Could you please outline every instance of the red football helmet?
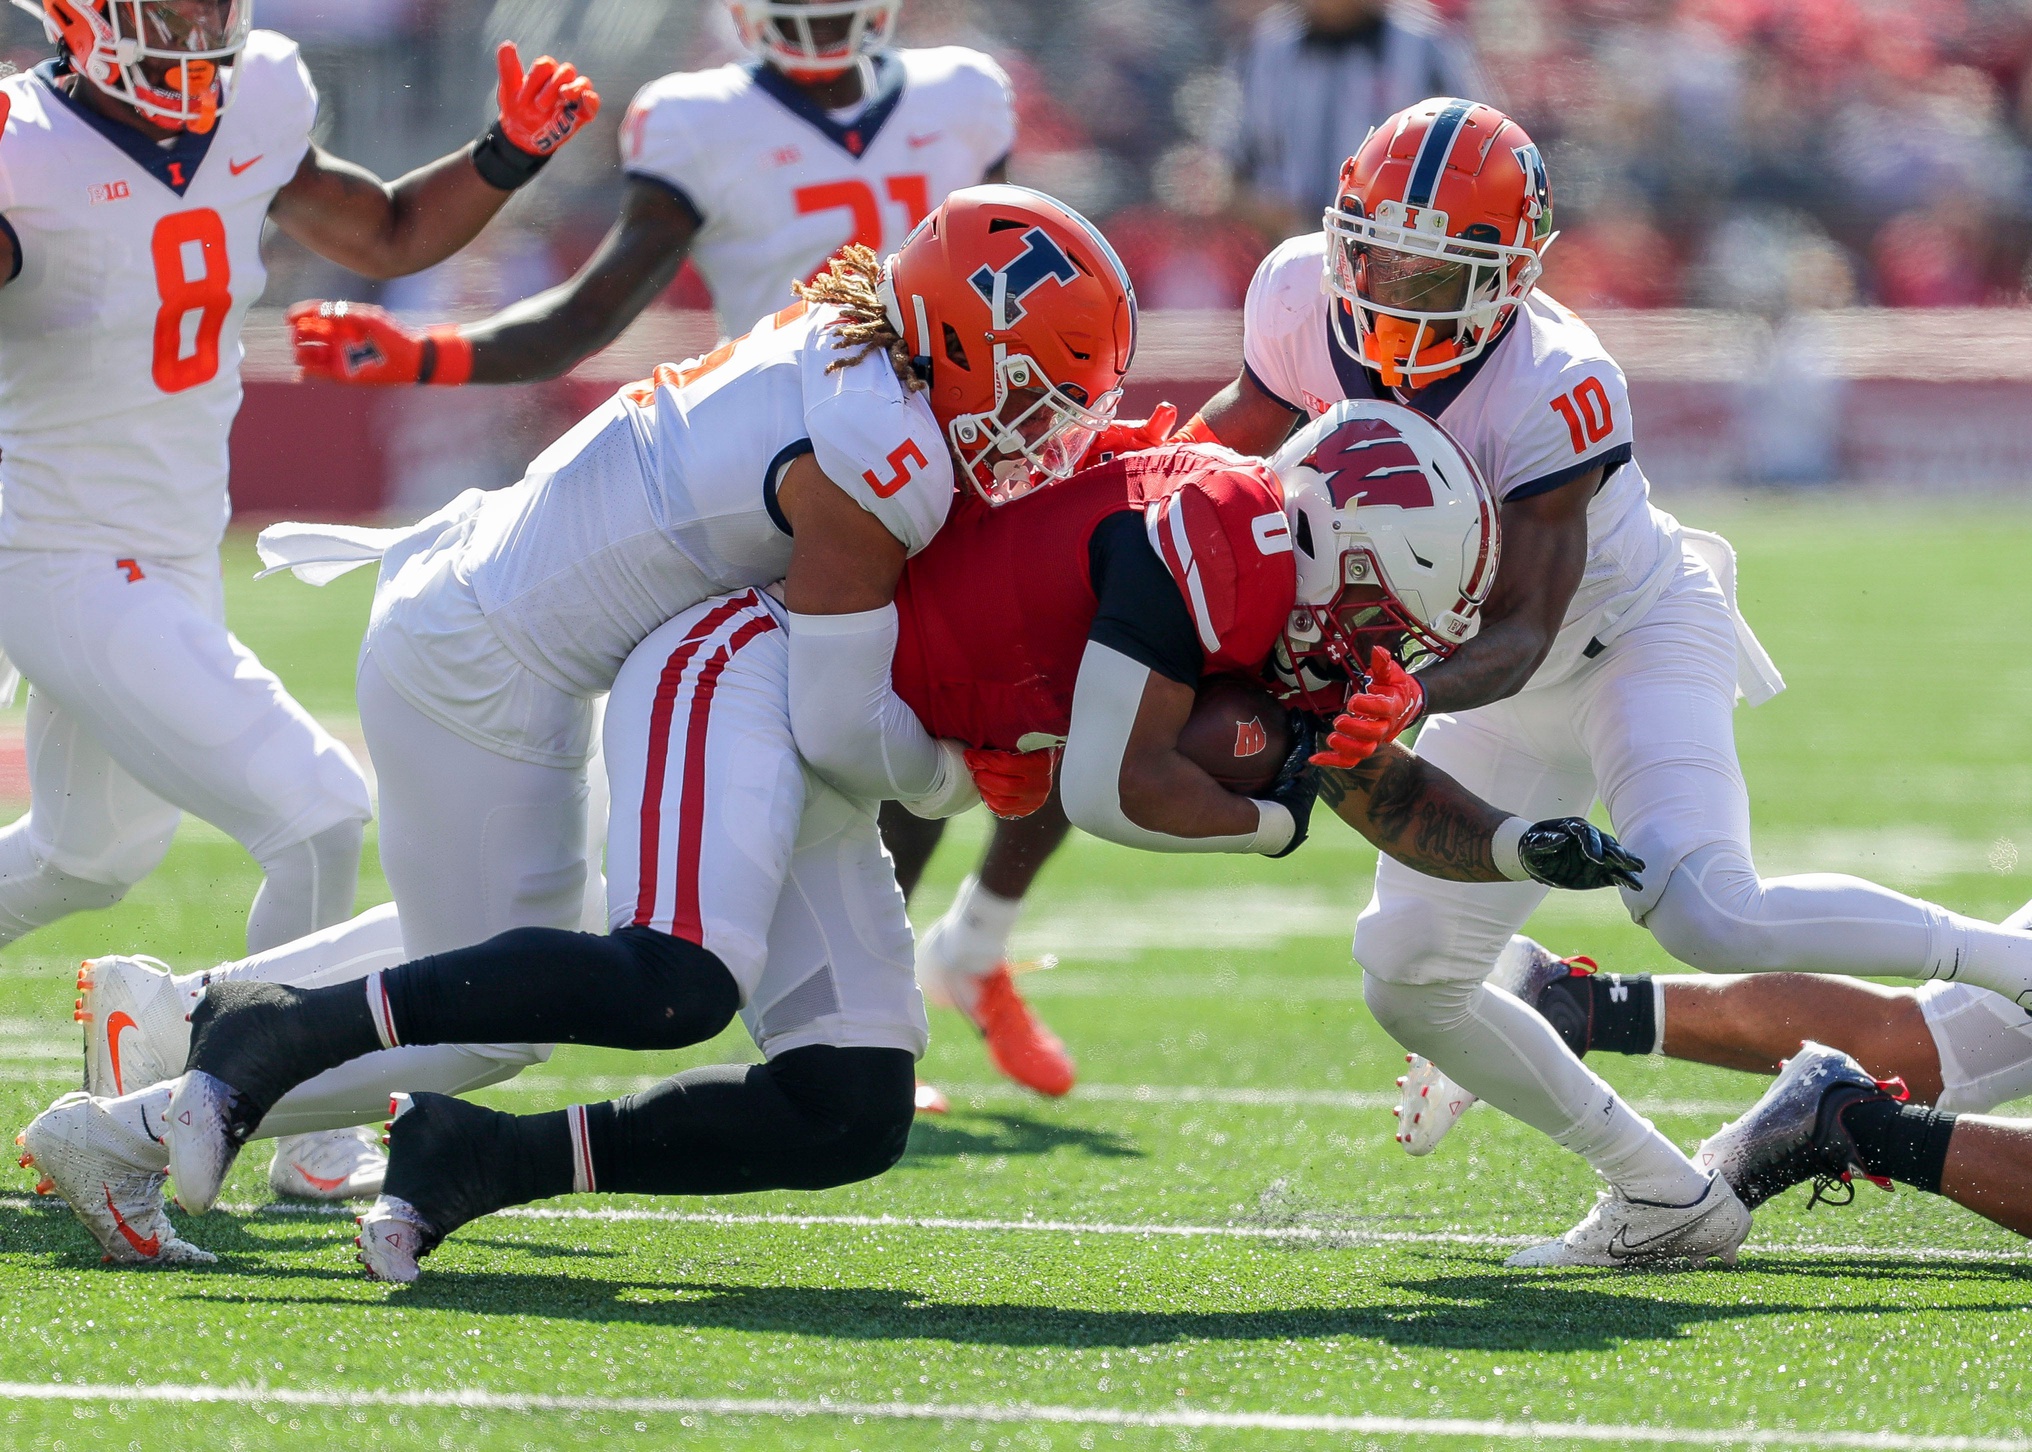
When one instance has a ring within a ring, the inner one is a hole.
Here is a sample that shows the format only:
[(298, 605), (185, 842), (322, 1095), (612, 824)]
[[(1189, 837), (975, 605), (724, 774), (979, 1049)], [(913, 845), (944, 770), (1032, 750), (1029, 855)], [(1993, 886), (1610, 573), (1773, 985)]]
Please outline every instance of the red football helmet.
[(1270, 462), (1282, 483), (1297, 571), (1297, 601), (1271, 659), (1271, 680), (1284, 696), (1312, 712), (1338, 712), (1353, 685), (1363, 684), (1372, 648), (1380, 646), (1411, 669), (1448, 655), (1474, 632), (1500, 560), (1497, 503), (1470, 456), (1438, 423), (1405, 406), (1373, 400), (1350, 400), (1339, 403), (1292, 438)]
[(51, 41), (65, 48), (71, 68), (101, 90), (121, 100), (161, 127), (202, 133), (210, 131), (233, 97), (237, 68), (229, 65), (244, 47), (251, 27), (252, 0), (12, 0), (13, 5), (40, 18)]
[(889, 47), (902, 0), (729, 0), (729, 7), (743, 43), (751, 54), (797, 80), (821, 80), (836, 77)]
[[(1383, 121), (1342, 168), (1337, 205), (1325, 213), (1328, 289), (1348, 307), (1334, 309), (1334, 335), (1344, 351), (1380, 374), (1386, 386), (1420, 387), (1455, 371), (1485, 349), (1542, 272), (1542, 254), (1554, 239), (1549, 181), (1538, 148), (1518, 124), (1488, 105), (1445, 97), (1425, 100)], [(1352, 313), (1356, 338), (1347, 338), (1345, 312)]]
[(1125, 267), (1098, 229), (1072, 209), (1041, 193), (1013, 185), (986, 185), (956, 190), (924, 219), (883, 267), (880, 288), (888, 319), (930, 380), (927, 397), (963, 473), (988, 504), (1001, 504), (1074, 471), (1096, 435), (1112, 421), (1135, 344), (1138, 309)]

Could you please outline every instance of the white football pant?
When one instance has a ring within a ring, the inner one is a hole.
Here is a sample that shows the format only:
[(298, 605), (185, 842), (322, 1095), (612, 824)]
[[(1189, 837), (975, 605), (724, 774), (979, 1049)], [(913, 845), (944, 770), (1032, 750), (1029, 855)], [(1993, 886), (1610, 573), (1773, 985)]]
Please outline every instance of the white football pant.
[(0, 647), (30, 682), (26, 742), (32, 801), (30, 812), (0, 833), (0, 945), (77, 910), (111, 906), (161, 861), (186, 810), (239, 840), (267, 873), (249, 920), (249, 949), (274, 946), (344, 918), (352, 911), (363, 823), (372, 815), (365, 780), (349, 750), (318, 725), (224, 625), (223, 591), (216, 556), (196, 561), (118, 560), (101, 553), (0, 550)]
[[(1532, 820), (1585, 813), (1599, 798), (1622, 842), (1646, 862), (1643, 890), (1623, 893), (1626, 907), (1677, 959), (1714, 972), (1799, 971), (1922, 979), (1951, 977), (2014, 993), (2032, 984), (2032, 934), (1970, 919), (1853, 877), (1825, 874), (1761, 880), (1751, 858), (1748, 799), (1732, 736), (1738, 662), (1734, 614), (1707, 566), (1689, 553), (1678, 578), (1646, 616), (1568, 680), (1456, 716), (1437, 716), (1417, 741), (1418, 753), (1494, 804)], [(1385, 857), (1353, 941), (1371, 1007), (1392, 1035), (1481, 1097), (1573, 1148), (1635, 1198), (1669, 1198), (1691, 1183), (1685, 1157), (1579, 1062), (1535, 1012), (1480, 982), (1548, 891), (1537, 883), (1460, 884), (1427, 877)]]

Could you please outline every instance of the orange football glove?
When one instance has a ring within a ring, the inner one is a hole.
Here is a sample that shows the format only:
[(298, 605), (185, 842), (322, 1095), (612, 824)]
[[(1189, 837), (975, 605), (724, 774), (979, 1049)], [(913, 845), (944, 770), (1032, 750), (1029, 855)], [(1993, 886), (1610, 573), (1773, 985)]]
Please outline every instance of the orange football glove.
[(420, 330), (409, 328), (381, 308), (368, 304), (311, 300), (293, 306), (286, 313), (297, 363), (304, 375), (352, 385), (384, 386), (425, 384), (456, 385), (470, 381), (473, 347), (452, 324)]
[(600, 99), (589, 78), (580, 75), (573, 64), (542, 55), (525, 72), (515, 44), (505, 41), (497, 48), (497, 65), (500, 81), (498, 95), (501, 132), (512, 145), (533, 156), (548, 157), (599, 113)]
[(1379, 647), (1372, 650), (1367, 691), (1351, 696), (1334, 722), (1323, 749), (1308, 758), (1312, 764), (1350, 768), (1360, 765), (1385, 743), (1395, 739), (1415, 721), (1425, 708), (1424, 687), (1393, 657)]
[(1057, 749), (1017, 752), (969, 748), (962, 753), (983, 801), (999, 818), (1012, 819), (1024, 817), (1038, 810), (1049, 796)]
[(1121, 455), (1151, 448), (1166, 441), (1177, 422), (1177, 409), (1169, 403), (1160, 403), (1146, 420), (1117, 420), (1094, 436), (1085, 459), (1098, 464), (1104, 454)]

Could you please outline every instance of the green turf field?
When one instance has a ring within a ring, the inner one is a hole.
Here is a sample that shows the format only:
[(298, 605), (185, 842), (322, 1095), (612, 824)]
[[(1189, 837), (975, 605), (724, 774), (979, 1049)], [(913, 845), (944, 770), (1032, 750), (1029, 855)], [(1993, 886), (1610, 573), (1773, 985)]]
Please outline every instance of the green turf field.
[[(691, 1202), (588, 1198), (469, 1226), (437, 1252), (419, 1286), (394, 1292), (354, 1277), (348, 1218), (264, 1208), (266, 1154), (249, 1154), (226, 1197), (243, 1208), (181, 1223), (222, 1262), (200, 1273), (108, 1273), (63, 1207), (0, 1201), (0, 1446), (257, 1447), (331, 1435), (336, 1445), (943, 1448), (1477, 1446), (1515, 1441), (2032, 1448), (2032, 1262), (2021, 1242), (1943, 1202), (1902, 1191), (1808, 1214), (1800, 1190), (1766, 1208), (1736, 1273), (1504, 1272), (1508, 1247), (1565, 1230), (1593, 1197), (1586, 1167), (1533, 1133), (1480, 1109), (1427, 1161), (1396, 1149), (1387, 1107), (1400, 1056), (1365, 1014), (1345, 945), (1374, 857), (1331, 820), (1293, 861), (1148, 858), (1081, 840), (1047, 871), (1020, 947), (1062, 962), (1024, 982), (1081, 1058), (1082, 1089), (1052, 1105), (999, 1086), (963, 1024), (940, 1014), (925, 1072), (954, 1092), (950, 1118), (919, 1121), (906, 1161), (883, 1180), (829, 1194)], [(1767, 871), (1846, 869), (1992, 917), (2032, 896), (2032, 654), (2032, 511), (1994, 506), (1923, 517), (1827, 499), (1793, 506), (1697, 503), (1684, 516), (1729, 532), (1741, 552), (1747, 608), (1793, 689), (1739, 722)], [(186, 968), (235, 955), (255, 872), (235, 845), (193, 824), (161, 871), (118, 909), (58, 924), (0, 957), (0, 1097), (11, 1129), (76, 1080), (71, 971), (88, 952), (148, 949)], [(232, 559), (234, 623), (320, 714), (345, 719), (366, 579), (315, 592), (286, 579), (253, 584), (244, 542)], [(523, 1110), (607, 1095), (690, 1062), (746, 1055), (731, 1036), (685, 1056), (569, 1050), (490, 1099)], [(1600, 1067), (1689, 1146), (1762, 1086), (1725, 1072), (1609, 1057)], [(1666, 960), (1605, 895), (1552, 902), (1533, 931), (1616, 969), (1664, 969)], [(981, 824), (964, 818), (935, 866), (919, 917), (936, 915), (980, 842)]]

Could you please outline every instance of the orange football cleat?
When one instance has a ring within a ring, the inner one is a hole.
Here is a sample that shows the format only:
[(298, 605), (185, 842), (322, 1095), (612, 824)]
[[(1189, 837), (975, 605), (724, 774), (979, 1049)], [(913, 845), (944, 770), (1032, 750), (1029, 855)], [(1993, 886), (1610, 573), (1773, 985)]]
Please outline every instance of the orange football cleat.
[(991, 1061), (1004, 1076), (1043, 1095), (1056, 1098), (1069, 1092), (1075, 1084), (1075, 1066), (1063, 1042), (1034, 1014), (1015, 987), (1008, 963), (1002, 961), (977, 981), (978, 991), (971, 1006), (961, 1007), (983, 1037)]

